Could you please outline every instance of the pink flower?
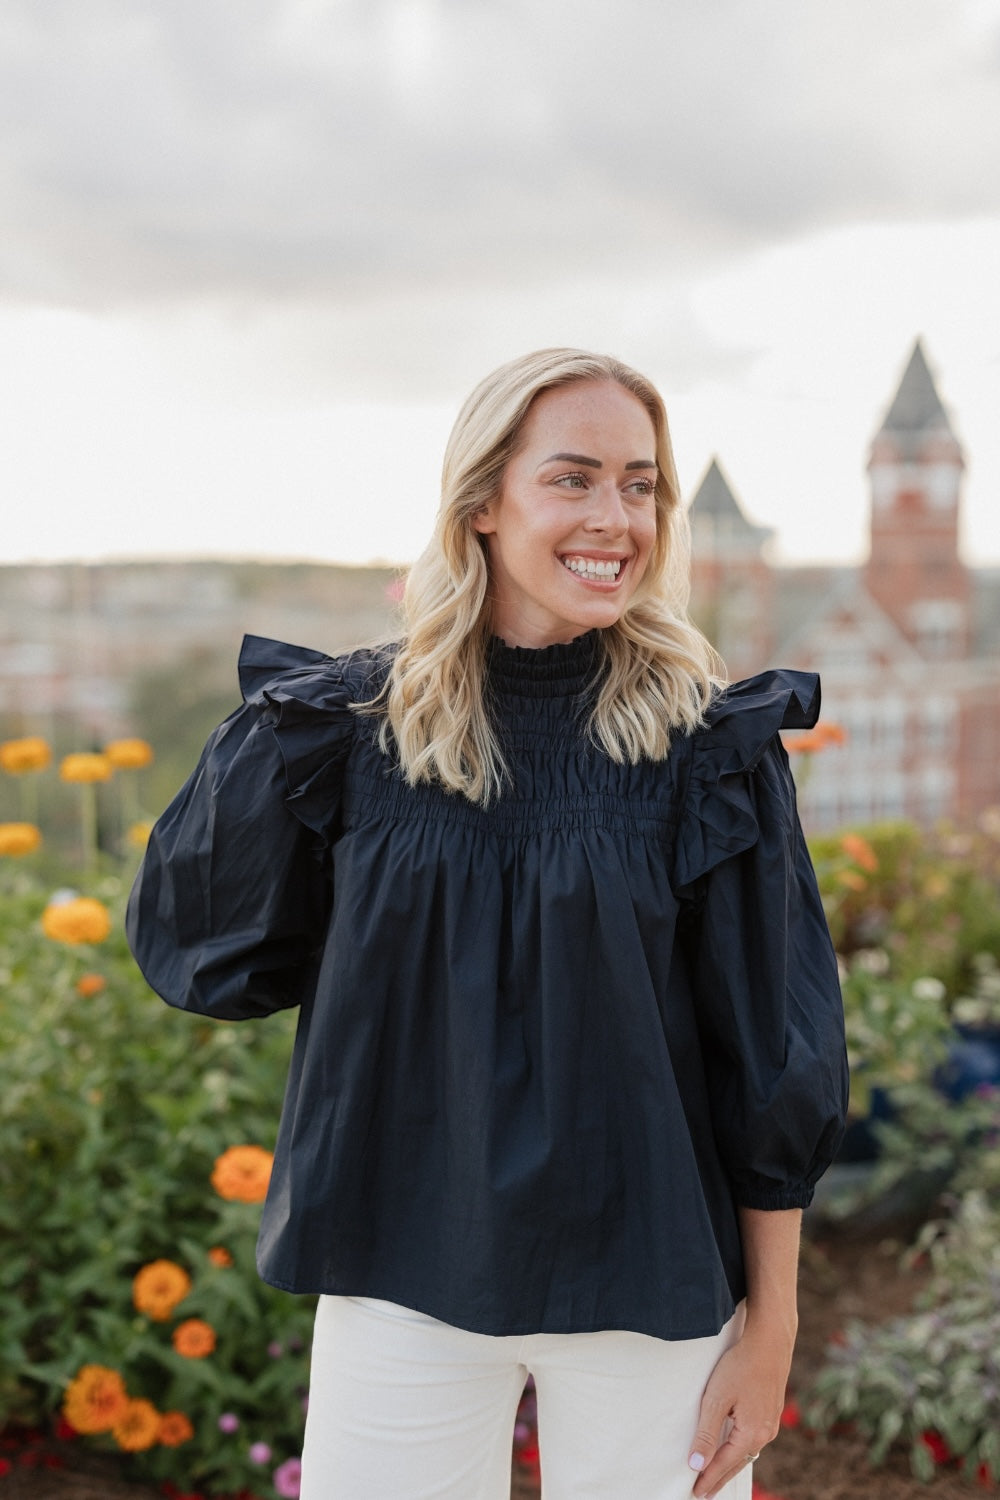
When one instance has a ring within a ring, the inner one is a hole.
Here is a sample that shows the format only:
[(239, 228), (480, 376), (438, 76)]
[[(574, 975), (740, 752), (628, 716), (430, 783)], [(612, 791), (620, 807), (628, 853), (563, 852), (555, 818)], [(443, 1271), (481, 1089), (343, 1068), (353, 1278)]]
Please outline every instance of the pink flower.
[(217, 1425), (222, 1432), (229, 1434), (236, 1432), (240, 1425), (238, 1416), (231, 1412), (227, 1412), (220, 1415)]
[(297, 1458), (292, 1458), (287, 1460), (274, 1471), (272, 1478), (276, 1492), (284, 1500), (297, 1500), (300, 1494), (301, 1476), (301, 1461)]
[(249, 1449), (248, 1455), (251, 1462), (257, 1465), (265, 1465), (270, 1461), (272, 1454), (271, 1448), (266, 1442), (259, 1441), (252, 1444)]

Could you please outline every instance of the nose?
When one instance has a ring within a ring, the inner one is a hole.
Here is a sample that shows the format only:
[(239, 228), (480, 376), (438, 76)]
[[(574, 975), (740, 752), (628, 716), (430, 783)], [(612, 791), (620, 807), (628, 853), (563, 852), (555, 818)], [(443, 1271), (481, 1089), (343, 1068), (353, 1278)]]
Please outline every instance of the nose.
[(595, 485), (592, 490), (592, 500), (584, 525), (585, 530), (617, 537), (626, 533), (629, 525), (628, 515), (616, 482), (611, 477)]

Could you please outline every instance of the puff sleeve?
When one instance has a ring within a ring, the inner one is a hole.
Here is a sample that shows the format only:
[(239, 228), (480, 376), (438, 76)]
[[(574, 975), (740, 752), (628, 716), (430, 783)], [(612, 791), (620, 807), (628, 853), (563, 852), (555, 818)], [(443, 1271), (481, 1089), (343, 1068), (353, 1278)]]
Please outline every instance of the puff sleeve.
[(677, 887), (690, 912), (686, 942), (717, 1145), (739, 1205), (762, 1209), (804, 1207), (811, 1201), (814, 1185), (834, 1157), (842, 1134), (849, 1086), (838, 970), (812, 866), (797, 814), (793, 779), (777, 730), (812, 726), (819, 714), (819, 683), (811, 673), (773, 672), (736, 685), (708, 712), (709, 727), (696, 737), (678, 852)]
[(151, 987), (171, 1005), (221, 1019), (246, 1019), (296, 1005), (315, 976), (332, 892), (322, 849), (330, 840), (337, 814), (339, 780), (350, 745), (353, 717), (338, 664), (320, 653), (248, 636), (239, 662), (244, 704), (213, 732), (191, 777), (155, 825), (129, 900), (125, 926), (132, 952)]

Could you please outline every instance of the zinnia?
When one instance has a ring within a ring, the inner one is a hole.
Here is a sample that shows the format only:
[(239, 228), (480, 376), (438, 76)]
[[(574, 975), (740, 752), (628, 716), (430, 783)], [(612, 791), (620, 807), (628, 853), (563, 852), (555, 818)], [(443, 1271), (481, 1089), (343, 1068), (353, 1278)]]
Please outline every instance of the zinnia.
[(107, 907), (97, 900), (89, 897), (75, 897), (68, 900), (52, 903), (42, 913), (42, 927), (45, 935), (54, 940), (74, 945), (102, 942), (111, 932), (111, 919)]
[(42, 737), (32, 736), (0, 743), (0, 766), (9, 773), (17, 775), (46, 768), (51, 763), (52, 753), (47, 742)]
[(173, 1345), (178, 1354), (186, 1358), (197, 1359), (206, 1357), (214, 1350), (216, 1343), (216, 1336), (213, 1328), (205, 1321), (198, 1319), (189, 1319), (176, 1326), (172, 1336)]
[(134, 1452), (143, 1451), (155, 1445), (159, 1438), (162, 1417), (151, 1402), (142, 1398), (127, 1400), (124, 1410), (112, 1428), (112, 1434), (121, 1449)]
[(115, 769), (140, 769), (150, 764), (154, 758), (154, 751), (148, 742), (140, 738), (125, 738), (110, 742), (104, 748), (104, 754)]
[(287, 1500), (297, 1500), (300, 1494), (301, 1484), (301, 1460), (297, 1458), (289, 1458), (273, 1472), (272, 1481), (277, 1494)]
[(879, 869), (879, 863), (878, 856), (870, 843), (859, 834), (848, 832), (841, 837), (841, 848), (848, 857), (863, 870), (869, 873), (873, 873)]
[(0, 855), (18, 856), (33, 852), (40, 847), (42, 840), (40, 831), (35, 824), (24, 822), (13, 822), (9, 823), (0, 823)]
[(168, 1319), (177, 1305), (187, 1296), (191, 1289), (191, 1281), (186, 1271), (175, 1263), (164, 1259), (160, 1259), (143, 1266), (133, 1279), (133, 1301), (138, 1311), (147, 1314), (153, 1321), (164, 1321)]
[(216, 1159), (211, 1177), (211, 1183), (216, 1192), (224, 1199), (249, 1203), (260, 1202), (265, 1198), (273, 1164), (273, 1154), (261, 1147), (252, 1145), (230, 1147)]
[(63, 781), (81, 783), (106, 782), (111, 778), (113, 771), (113, 764), (105, 754), (91, 752), (79, 752), (66, 755), (61, 761), (59, 775)]
[(63, 1406), (63, 1416), (78, 1433), (91, 1434), (109, 1431), (123, 1414), (129, 1399), (121, 1375), (112, 1369), (98, 1365), (87, 1365), (82, 1368), (67, 1389)]
[(161, 1445), (168, 1447), (176, 1447), (191, 1439), (194, 1434), (193, 1426), (186, 1414), (178, 1411), (172, 1411), (163, 1414), (160, 1419), (158, 1436), (158, 1440)]

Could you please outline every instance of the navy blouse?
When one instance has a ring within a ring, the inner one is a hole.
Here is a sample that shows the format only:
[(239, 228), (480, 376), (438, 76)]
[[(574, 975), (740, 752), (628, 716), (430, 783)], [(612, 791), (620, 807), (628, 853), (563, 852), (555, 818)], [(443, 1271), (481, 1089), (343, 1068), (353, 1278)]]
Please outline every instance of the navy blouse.
[(487, 690), (514, 785), (486, 810), (432, 785), (412, 790), (377, 744), (377, 720), (350, 707), (373, 696), (388, 667), (385, 651), (338, 658), (250, 636), (240, 659), (245, 704), (213, 733), (196, 771), (157, 824), (129, 903), (128, 936), (147, 981), (168, 1003), (212, 1017), (240, 1020), (299, 1005), (298, 1027), (259, 1244), (261, 1276), (282, 1289), (380, 1297), (489, 1335), (625, 1329), (674, 1340), (717, 1333), (745, 1292), (736, 1207), (802, 1207), (839, 1144), (848, 1088), (838, 974), (777, 731), (816, 722), (818, 679), (778, 670), (732, 686), (710, 709), (706, 729), (676, 739), (665, 761), (617, 766), (582, 732), (598, 664), (594, 633), (541, 651), (492, 645)]

